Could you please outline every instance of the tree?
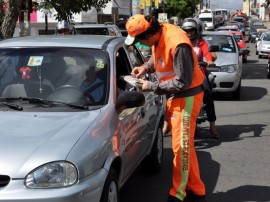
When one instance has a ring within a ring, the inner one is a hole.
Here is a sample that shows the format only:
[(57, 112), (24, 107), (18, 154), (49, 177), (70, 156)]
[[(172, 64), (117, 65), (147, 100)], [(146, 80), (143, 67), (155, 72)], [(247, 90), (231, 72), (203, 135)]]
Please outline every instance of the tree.
[[(90, 10), (92, 6), (93, 7), (98, 11), (105, 7), (107, 3), (111, 1), (112, 0), (45, 0), (40, 3), (36, 3), (33, 5), (37, 8), (35, 9), (46, 8), (54, 8), (57, 12), (56, 19), (61, 20), (68, 20), (72, 19), (72, 14), (80, 13), (81, 12)], [(6, 7), (6, 8), (3, 14), (4, 16), (2, 23), (0, 21), (1, 29), (0, 33), (2, 33), (3, 37), (6, 38), (12, 38), (13, 35), (15, 30), (17, 19), (18, 21), (20, 6), (21, 8), (22, 3), (26, 1), (27, 0), (0, 0), (0, 3), (5, 1)], [(0, 19), (1, 21), (1, 9), (0, 11)]]
[(85, 11), (85, 12), (91, 9), (91, 7), (95, 8), (98, 12), (99, 11), (103, 8), (105, 8), (106, 4), (112, 0), (45, 0), (45, 1), (39, 4), (37, 4), (38, 8), (39, 9), (44, 7), (48, 9), (50, 8), (54, 8), (58, 14), (55, 16), (57, 20), (71, 20), (72, 18), (72, 14), (81, 13), (79, 12)]
[[(4, 20), (5, 12), (5, 4), (4, 0), (0, 0), (0, 25), (2, 25)], [(2, 33), (0, 30), (0, 39), (2, 39), (3, 38)]]
[(8, 0), (10, 1), (5, 1), (5, 8), (3, 12), (4, 12), (4, 18), (1, 25), (1, 35), (5, 38), (10, 38), (13, 36), (16, 25), (17, 20), (19, 15), (19, 11), (22, 1), (23, 0)]
[(196, 10), (196, 5), (199, 4), (200, 0), (167, 0), (166, 3), (166, 10), (170, 15), (171, 16), (176, 16), (182, 19), (193, 16)]

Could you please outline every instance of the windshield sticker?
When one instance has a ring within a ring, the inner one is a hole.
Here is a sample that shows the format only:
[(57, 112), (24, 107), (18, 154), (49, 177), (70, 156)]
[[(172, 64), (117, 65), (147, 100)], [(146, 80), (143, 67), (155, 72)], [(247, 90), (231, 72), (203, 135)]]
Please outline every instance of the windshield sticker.
[(96, 67), (96, 68), (103, 69), (104, 68), (104, 64), (102, 60), (97, 60)]
[(30, 56), (29, 60), (27, 65), (30, 66), (40, 66), (42, 63), (44, 57), (42, 56)]

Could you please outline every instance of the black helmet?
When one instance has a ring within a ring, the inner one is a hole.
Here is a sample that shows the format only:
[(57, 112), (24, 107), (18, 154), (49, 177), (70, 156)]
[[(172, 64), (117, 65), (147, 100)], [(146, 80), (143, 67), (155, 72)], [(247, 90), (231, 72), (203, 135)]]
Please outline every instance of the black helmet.
[(191, 37), (190, 36), (190, 40), (194, 40), (194, 39), (198, 38), (198, 28), (196, 20), (192, 18), (188, 18), (184, 19), (181, 27), (184, 31), (191, 30), (195, 30), (195, 34)]
[(196, 20), (197, 26), (197, 31), (198, 37), (201, 37), (201, 35), (204, 30), (205, 25), (203, 23), (198, 17), (193, 18)]

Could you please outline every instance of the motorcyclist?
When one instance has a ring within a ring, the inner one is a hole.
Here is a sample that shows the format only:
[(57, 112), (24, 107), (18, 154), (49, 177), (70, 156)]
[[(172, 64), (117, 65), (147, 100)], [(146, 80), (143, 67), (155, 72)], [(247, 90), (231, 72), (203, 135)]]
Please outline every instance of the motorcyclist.
[[(203, 39), (202, 39), (201, 35), (203, 30), (203, 25), (201, 21), (197, 18), (187, 18), (183, 20), (182, 27), (181, 27), (187, 34), (193, 45), (194, 50), (197, 56), (199, 62), (203, 61), (204, 58), (207, 63), (209, 67), (214, 65), (215, 54), (210, 52), (209, 49), (207, 42)], [(210, 126), (210, 130), (212, 135), (214, 139), (219, 139), (219, 137), (217, 129), (215, 124), (216, 118), (214, 103), (213, 97), (212, 95), (211, 86), (212, 86), (208, 78), (210, 73), (206, 68), (201, 68), (206, 78), (208, 85), (211, 88), (206, 88), (205, 91), (203, 101), (205, 105), (206, 109), (207, 118), (209, 122)]]
[(68, 35), (73, 34), (74, 28), (72, 24), (68, 21), (64, 20), (60, 21), (59, 21), (56, 26), (56, 34), (59, 35)]

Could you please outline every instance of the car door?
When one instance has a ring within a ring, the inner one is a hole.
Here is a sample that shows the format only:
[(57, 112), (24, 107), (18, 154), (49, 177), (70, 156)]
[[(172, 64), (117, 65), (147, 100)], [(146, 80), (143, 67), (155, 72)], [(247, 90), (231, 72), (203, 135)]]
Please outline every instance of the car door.
[[(145, 106), (147, 112), (145, 122), (146, 120), (147, 128), (147, 132), (144, 136), (151, 141), (157, 125), (159, 122), (158, 118), (162, 112), (163, 108), (162, 103), (163, 105), (163, 97), (152, 92), (144, 92), (144, 93), (146, 100)], [(132, 46), (127, 46), (128, 55), (129, 57), (132, 69), (137, 66), (140, 66), (145, 62), (142, 55), (138, 49), (135, 45), (130, 45)], [(155, 75), (156, 74), (146, 74), (145, 78), (152, 82), (158, 81)]]
[[(150, 147), (152, 138), (154, 134), (154, 130), (157, 123), (159, 110), (157, 102), (159, 102), (158, 97), (153, 93), (144, 93), (145, 97), (145, 104), (141, 107), (124, 110), (119, 116), (121, 122), (124, 135), (125, 149), (122, 162), (125, 169), (122, 176), (126, 178), (134, 168), (141, 160), (143, 158)], [(125, 47), (121, 47), (118, 51), (116, 55), (116, 72), (117, 86), (119, 89), (119, 93), (126, 91), (139, 90), (122, 80), (121, 77), (125, 75), (130, 75), (133, 65), (129, 55), (129, 51)], [(136, 55), (138, 62), (142, 63), (144, 62), (140, 54)], [(139, 65), (139, 63), (136, 64)]]

